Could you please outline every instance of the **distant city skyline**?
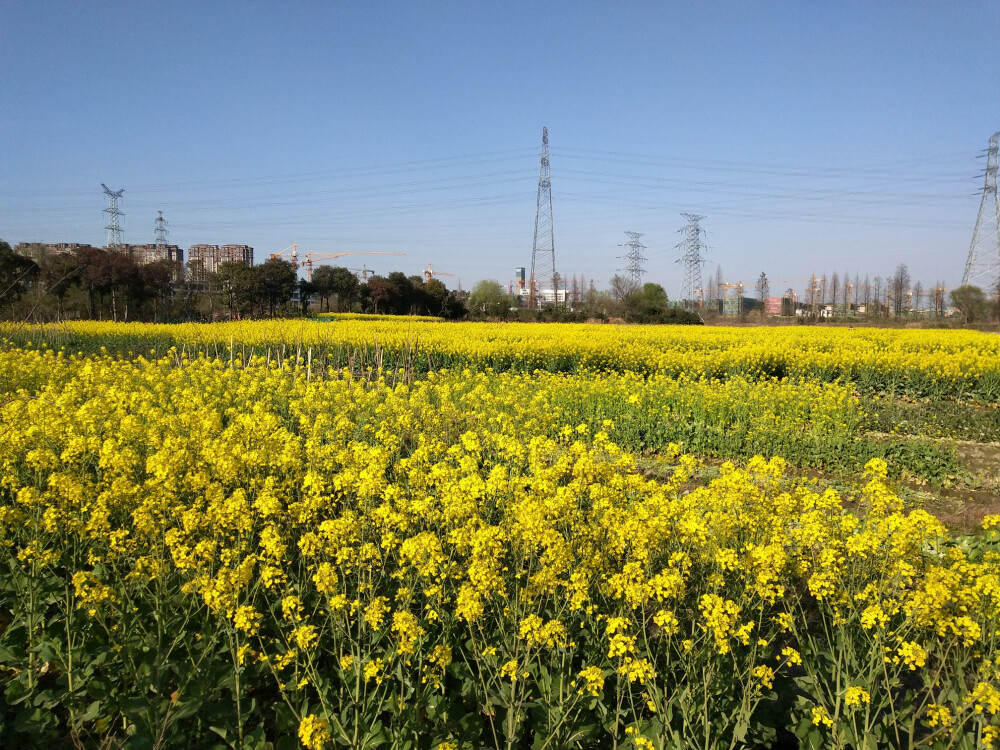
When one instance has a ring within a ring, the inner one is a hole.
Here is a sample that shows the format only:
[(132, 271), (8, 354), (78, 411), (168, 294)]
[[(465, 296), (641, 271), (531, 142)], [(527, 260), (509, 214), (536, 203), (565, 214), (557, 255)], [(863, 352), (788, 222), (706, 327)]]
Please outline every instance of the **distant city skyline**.
[(603, 288), (625, 265), (627, 231), (643, 233), (646, 280), (661, 283), (673, 297), (680, 287), (681, 212), (701, 213), (708, 247), (704, 275), (752, 286), (762, 270), (777, 287), (812, 274), (888, 275), (905, 262), (914, 281), (959, 284), (978, 209), (985, 147), (1000, 125), (1000, 2), (952, 4), (787, 2), (467, 4), (88, 3), (8, 0), (0, 7), (0, 237), (8, 242), (105, 242), (104, 184), (121, 195), (123, 242), (153, 244), (157, 212), (162, 210), (172, 245), (241, 243), (254, 247), (258, 262), (296, 242), (300, 252), (389, 251), (407, 256), (362, 259), (378, 272), (418, 273), (430, 263), (467, 288), (487, 277), (508, 285), (516, 267), (530, 267), (542, 128), (549, 128), (556, 270), (565, 277), (582, 276)]

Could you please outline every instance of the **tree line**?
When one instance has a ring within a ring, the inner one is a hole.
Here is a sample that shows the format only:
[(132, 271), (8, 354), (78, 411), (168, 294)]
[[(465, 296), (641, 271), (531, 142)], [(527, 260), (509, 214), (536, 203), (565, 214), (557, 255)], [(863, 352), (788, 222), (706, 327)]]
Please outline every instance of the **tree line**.
[(821, 307), (835, 317), (852, 314), (871, 319), (925, 317), (944, 317), (951, 308), (958, 313), (966, 323), (981, 322), (997, 316), (997, 298), (1000, 293), (1000, 287), (984, 290), (974, 285), (964, 285), (949, 289), (940, 281), (926, 287), (920, 280), (913, 279), (906, 264), (901, 262), (893, 272), (884, 277), (855, 274), (853, 278), (846, 272), (840, 277), (836, 272), (829, 276), (813, 277), (802, 302), (814, 313)]
[(91, 246), (83, 246), (72, 252), (49, 254), (39, 261), (13, 253), (8, 243), (0, 242), (0, 309), (8, 319), (62, 319), (66, 317), (125, 320), (163, 317), (174, 293), (173, 281), (179, 271), (172, 262), (162, 261), (140, 266), (129, 255)]
[(140, 265), (130, 254), (89, 246), (43, 256), (37, 260), (16, 254), (6, 242), (0, 241), (0, 315), (9, 319), (52, 320), (77, 319), (167, 321), (270, 317), (294, 315), (303, 316), (316, 312), (356, 312), (395, 315), (428, 315), (446, 319), (541, 320), (576, 321), (618, 318), (637, 323), (700, 323), (699, 315), (670, 306), (666, 292), (657, 283), (631, 287), (613, 283), (613, 292), (600, 291), (575, 278), (561, 303), (528, 310), (525, 299), (492, 280), (480, 281), (469, 294), (447, 288), (440, 280), (398, 272), (369, 276), (363, 281), (345, 267), (319, 266), (309, 279), (299, 279), (295, 268), (288, 261), (274, 257), (252, 267), (240, 262), (223, 262), (214, 273), (185, 274), (182, 266), (166, 260)]
[(441, 281), (393, 272), (386, 276), (374, 275), (362, 282), (347, 268), (320, 266), (310, 280), (300, 279), (290, 262), (273, 257), (253, 267), (240, 262), (223, 262), (214, 273), (185, 275), (180, 265), (166, 260), (140, 265), (128, 254), (90, 246), (44, 256), (39, 261), (14, 253), (8, 243), (0, 241), (0, 315), (9, 319), (58, 320), (69, 318), (164, 321), (183, 320), (213, 320), (222, 317), (270, 317), (307, 314), (311, 311), (346, 311), (404, 315), (428, 315), (458, 320), (468, 314), (463, 294), (448, 290)]
[[(572, 321), (620, 319), (632, 323), (700, 323), (702, 317), (721, 311), (721, 300), (733, 285), (723, 283), (720, 269), (710, 281), (698, 313), (672, 305), (661, 284), (641, 284), (622, 276), (613, 277), (606, 292), (575, 278), (570, 283), (556, 282), (566, 295), (558, 304), (528, 310), (525, 298), (493, 280), (480, 281), (468, 295), (448, 288), (439, 280), (400, 272), (371, 276), (362, 281), (346, 267), (319, 266), (310, 280), (300, 279), (290, 262), (275, 257), (253, 267), (237, 261), (222, 263), (215, 273), (186, 275), (180, 265), (167, 261), (139, 264), (129, 254), (88, 246), (35, 259), (15, 254), (7, 242), (0, 241), (0, 317), (22, 320), (102, 319), (111, 320), (175, 321), (249, 317), (303, 316), (313, 312), (356, 312), (395, 315), (428, 315), (448, 319), (553, 320)], [(905, 264), (901, 264), (888, 276), (813, 275), (803, 293), (776, 288), (777, 296), (790, 296), (799, 316), (811, 318), (860, 317), (867, 319), (943, 316), (952, 307), (967, 324), (998, 318), (1000, 290), (965, 286), (947, 291), (941, 282), (929, 287), (913, 281)], [(752, 289), (741, 290), (741, 314), (756, 306), (762, 316), (772, 285), (763, 272)]]
[[(996, 320), (1000, 311), (1000, 280), (987, 290), (974, 285), (965, 285), (948, 289), (942, 281), (926, 286), (919, 280), (913, 280), (906, 264), (902, 263), (886, 277), (855, 274), (812, 274), (800, 291), (782, 285), (773, 291), (786, 301), (782, 315), (790, 314), (812, 319), (849, 317), (869, 320), (925, 318), (941, 318), (953, 311), (959, 315), (964, 323), (975, 323)], [(720, 268), (706, 285), (705, 308), (715, 309), (735, 285), (725, 283)], [(748, 298), (762, 317), (766, 314), (765, 303), (772, 293), (772, 284), (763, 271), (754, 284), (755, 298)]]
[(472, 291), (468, 300), (469, 316), (480, 318), (535, 321), (583, 322), (590, 320), (608, 321), (616, 319), (631, 323), (656, 324), (702, 324), (701, 317), (696, 313), (671, 305), (666, 292), (661, 285), (655, 283), (637, 284), (624, 282), (617, 276), (612, 279), (610, 291), (601, 291), (576, 281), (564, 285), (556, 278), (556, 287), (564, 291), (557, 304), (551, 304), (535, 309), (529, 309), (523, 296), (512, 294), (496, 281), (488, 280), (479, 282)]

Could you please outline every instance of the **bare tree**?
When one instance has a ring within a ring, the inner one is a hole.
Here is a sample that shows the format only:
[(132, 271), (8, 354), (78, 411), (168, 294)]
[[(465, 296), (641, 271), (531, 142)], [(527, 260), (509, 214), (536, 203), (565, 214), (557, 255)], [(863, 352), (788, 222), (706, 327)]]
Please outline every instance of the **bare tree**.
[(616, 274), (610, 281), (610, 291), (612, 298), (616, 303), (621, 303), (628, 295), (637, 291), (638, 287), (633, 281), (623, 276)]
[(944, 294), (945, 288), (942, 282), (937, 282), (933, 291), (933, 301), (934, 315), (937, 317), (943, 317), (945, 310), (945, 298)]
[(837, 315), (837, 306), (840, 289), (840, 280), (838, 275), (835, 271), (829, 283), (829, 290), (830, 302), (833, 307), (833, 314)]
[(822, 294), (822, 284), (825, 283), (825, 279), (818, 279), (814, 272), (810, 278), (810, 282), (808, 290), (809, 298), (809, 306), (810, 316), (815, 317), (817, 314), (817, 306), (822, 304), (823, 299)]
[(921, 313), (923, 306), (924, 290), (921, 282), (917, 281), (913, 288), (913, 299), (912, 303), (914, 312)]
[(887, 293), (889, 293), (892, 299), (892, 311), (895, 316), (899, 316), (903, 314), (907, 311), (907, 298), (911, 281), (911, 278), (906, 264), (900, 263), (887, 283)]
[(765, 313), (766, 302), (769, 292), (769, 283), (766, 274), (762, 271), (756, 282), (756, 288), (757, 296), (760, 306), (760, 314), (762, 318)]

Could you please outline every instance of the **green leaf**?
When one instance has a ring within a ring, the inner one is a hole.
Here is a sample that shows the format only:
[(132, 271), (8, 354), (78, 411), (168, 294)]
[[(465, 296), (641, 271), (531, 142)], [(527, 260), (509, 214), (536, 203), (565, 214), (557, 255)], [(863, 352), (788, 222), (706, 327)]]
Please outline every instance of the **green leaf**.
[(794, 734), (802, 740), (800, 747), (812, 750), (820, 750), (824, 746), (822, 733), (819, 728), (813, 725), (810, 718), (804, 717), (799, 723)]
[(741, 744), (743, 743), (749, 730), (749, 725), (745, 718), (741, 717), (736, 724), (733, 731), (734, 739)]
[(251, 732), (244, 735), (243, 746), (243, 750), (268, 750), (273, 746), (266, 739), (263, 726), (259, 726)]
[(16, 664), (20, 663), (25, 659), (25, 655), (23, 649), (19, 649), (15, 650), (11, 648), (0, 646), (0, 663), (7, 664)]
[(171, 715), (174, 721), (188, 718), (197, 715), (203, 705), (202, 700), (195, 698), (196, 699), (178, 701)]
[(467, 713), (460, 719), (458, 723), (460, 730), (463, 734), (471, 735), (478, 734), (482, 726), (482, 721), (479, 715), (474, 713)]
[(227, 736), (227, 729), (224, 727), (210, 726), (209, 729), (212, 732), (216, 734), (225, 740)]
[(28, 735), (34, 737), (40, 737), (48, 726), (54, 721), (54, 715), (51, 711), (38, 707), (26, 707), (17, 713), (12, 723), (12, 727), (16, 732)]
[(89, 696), (97, 700), (102, 700), (106, 699), (112, 689), (110, 683), (101, 677), (95, 677), (88, 682), (86, 691)]
[(7, 705), (12, 706), (20, 704), (30, 697), (31, 692), (27, 687), (22, 680), (11, 680), (8, 684), (4, 694)]

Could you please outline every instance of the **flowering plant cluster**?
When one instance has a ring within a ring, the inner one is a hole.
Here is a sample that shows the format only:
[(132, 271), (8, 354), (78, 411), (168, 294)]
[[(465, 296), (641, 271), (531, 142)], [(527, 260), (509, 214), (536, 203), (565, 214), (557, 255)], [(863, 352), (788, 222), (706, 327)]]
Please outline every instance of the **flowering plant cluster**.
[(391, 369), (403, 368), (420, 373), (441, 369), (532, 373), (538, 370), (563, 373), (610, 372), (717, 380), (740, 376), (749, 381), (790, 379), (817, 382), (849, 382), (862, 393), (929, 397), (974, 398), (995, 404), (1000, 398), (1000, 340), (993, 334), (971, 331), (854, 329), (830, 328), (818, 335), (815, 327), (753, 328), (723, 328), (692, 326), (625, 326), (578, 324), (515, 325), (499, 323), (447, 323), (416, 317), (381, 319), (376, 316), (338, 314), (332, 321), (244, 321), (210, 324), (191, 323), (172, 325), (79, 321), (43, 326), (0, 324), (0, 334), (25, 347), (47, 342), (51, 348), (96, 353), (102, 348), (119, 356), (163, 355), (172, 347), (183, 353), (246, 361), (259, 354), (274, 359), (300, 356), (311, 350), (315, 368)]
[[(860, 419), (847, 385), (743, 378), (723, 382), (613, 372), (564, 374), (439, 369), (416, 378), (311, 367), (305, 356), (268, 357), (258, 347), (250, 357), (73, 355), (15, 347), (0, 353), (0, 677), (0, 741), (13, 747), (52, 744), (262, 748), (267, 746), (452, 748), (573, 747), (705, 748), (778, 745), (793, 735), (809, 747), (993, 747), (1000, 735), (1000, 517), (987, 517), (977, 538), (956, 538), (932, 514), (905, 506), (889, 482), (890, 465), (870, 456), (853, 486), (840, 492), (791, 477), (782, 457), (723, 464), (716, 479), (700, 482), (701, 461), (661, 435), (657, 449), (670, 471), (656, 479), (643, 475), (628, 444), (675, 419), (668, 407), (724, 415), (747, 397), (796, 419), (797, 431), (845, 444)], [(751, 419), (746, 431), (782, 432)]]

